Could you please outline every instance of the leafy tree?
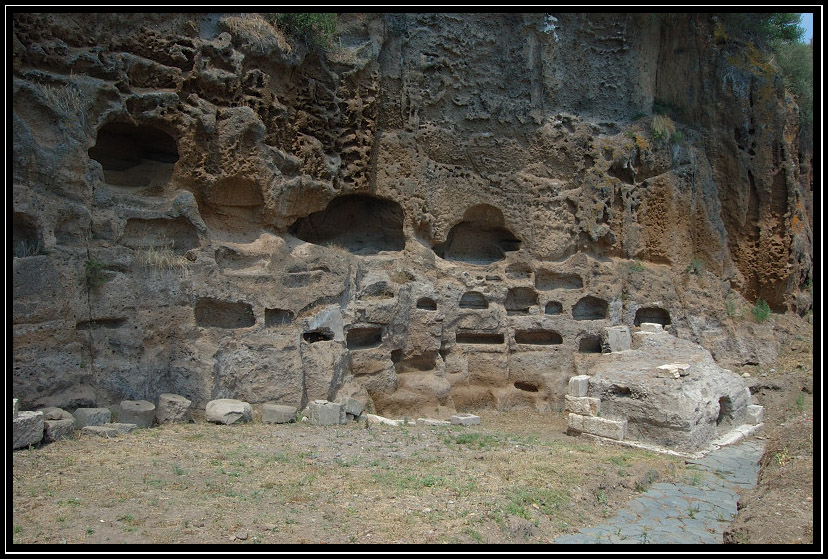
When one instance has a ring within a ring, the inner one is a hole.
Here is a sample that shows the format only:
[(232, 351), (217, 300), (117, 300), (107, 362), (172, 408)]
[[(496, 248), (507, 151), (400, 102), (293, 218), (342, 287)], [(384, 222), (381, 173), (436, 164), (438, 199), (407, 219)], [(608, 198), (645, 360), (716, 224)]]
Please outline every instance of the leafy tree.
[(809, 124), (813, 123), (813, 45), (795, 42), (784, 42), (778, 41), (773, 44), (773, 48), (776, 55), (776, 59), (782, 71), (787, 89), (795, 98), (800, 108), (802, 122)]
[(730, 13), (723, 15), (724, 25), (727, 32), (731, 37), (746, 40), (752, 40), (758, 43), (765, 45), (775, 41), (780, 41), (788, 43), (799, 41), (804, 33), (804, 29), (799, 24), (801, 20), (801, 13)]

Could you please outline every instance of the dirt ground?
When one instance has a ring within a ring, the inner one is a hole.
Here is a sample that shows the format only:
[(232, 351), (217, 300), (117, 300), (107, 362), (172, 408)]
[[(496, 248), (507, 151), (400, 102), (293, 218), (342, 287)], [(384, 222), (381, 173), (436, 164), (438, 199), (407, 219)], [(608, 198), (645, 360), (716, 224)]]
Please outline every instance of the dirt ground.
[[(682, 459), (566, 435), (564, 413), (508, 412), (480, 411), (481, 425), (467, 427), (381, 426), (358, 422), (332, 427), (317, 427), (305, 423), (270, 425), (258, 423), (224, 426), (203, 422), (155, 427), (112, 439), (87, 436), (13, 452), (12, 491), (12, 544), (346, 544), (350, 543), (417, 544), (545, 544), (560, 536), (603, 521), (655, 481), (681, 480), (687, 475)], [(813, 343), (808, 328), (787, 333), (776, 366), (746, 367), (750, 384), (764, 406), (767, 444), (759, 486), (742, 496), (739, 515), (724, 537), (728, 543), (813, 543)]]
[(751, 374), (748, 384), (765, 409), (763, 437), (768, 441), (761, 462), (759, 484), (740, 498), (738, 516), (725, 535), (725, 543), (774, 544), (812, 544), (814, 540), (813, 526), (814, 522), (814, 399), (813, 346), (812, 329), (806, 324), (787, 324), (780, 328), (780, 357), (773, 366), (746, 367), (742, 370)]

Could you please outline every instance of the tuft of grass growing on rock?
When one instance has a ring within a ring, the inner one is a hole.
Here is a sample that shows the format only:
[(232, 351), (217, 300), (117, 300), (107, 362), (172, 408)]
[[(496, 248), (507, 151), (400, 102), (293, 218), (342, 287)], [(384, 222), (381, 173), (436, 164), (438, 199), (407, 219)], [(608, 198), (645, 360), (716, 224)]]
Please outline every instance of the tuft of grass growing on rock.
[(260, 14), (248, 13), (237, 16), (227, 16), (223, 21), (231, 33), (245, 42), (252, 51), (258, 54), (264, 54), (277, 50), (289, 53), (293, 50), (283, 36), (282, 32)]
[(189, 262), (186, 257), (175, 254), (172, 248), (164, 246), (162, 247), (151, 247), (139, 251), (136, 257), (137, 262), (145, 267), (161, 271), (175, 271), (185, 276), (188, 271)]
[(80, 115), (83, 108), (83, 101), (79, 91), (74, 87), (70, 85), (56, 86), (57, 85), (40, 84), (39, 87), (42, 94), (47, 103), (61, 114)]
[(754, 305), (751, 309), (751, 312), (755, 318), (756, 322), (760, 324), (769, 318), (771, 311), (767, 302), (761, 298), (757, 299)]

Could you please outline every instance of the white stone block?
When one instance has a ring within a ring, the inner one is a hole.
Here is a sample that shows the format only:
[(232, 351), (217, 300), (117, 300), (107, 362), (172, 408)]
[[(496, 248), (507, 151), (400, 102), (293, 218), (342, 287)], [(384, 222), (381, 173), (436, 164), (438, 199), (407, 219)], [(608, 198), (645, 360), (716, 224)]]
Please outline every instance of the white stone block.
[(641, 331), (646, 332), (659, 332), (663, 331), (663, 326), (658, 323), (641, 323), (640, 326)]
[(746, 411), (746, 423), (752, 425), (757, 425), (763, 422), (764, 406), (752, 404), (747, 406)]
[(578, 375), (570, 378), (569, 383), (569, 395), (575, 397), (585, 397), (588, 392), (589, 381), (590, 377), (587, 375)]
[(614, 326), (606, 329), (604, 339), (606, 340), (606, 344), (610, 352), (616, 352), (628, 350), (631, 348), (631, 337), (629, 329), (627, 326)]
[(567, 419), (568, 427), (575, 431), (591, 434), (616, 440), (623, 440), (625, 435), (627, 420), (613, 420), (570, 413)]
[(600, 399), (588, 397), (576, 397), (568, 395), (565, 395), (565, 411), (582, 415), (597, 416), (600, 412)]
[(450, 416), (450, 421), (452, 425), (461, 425), (465, 426), (474, 425), (480, 424), (480, 417), (469, 413), (461, 413)]

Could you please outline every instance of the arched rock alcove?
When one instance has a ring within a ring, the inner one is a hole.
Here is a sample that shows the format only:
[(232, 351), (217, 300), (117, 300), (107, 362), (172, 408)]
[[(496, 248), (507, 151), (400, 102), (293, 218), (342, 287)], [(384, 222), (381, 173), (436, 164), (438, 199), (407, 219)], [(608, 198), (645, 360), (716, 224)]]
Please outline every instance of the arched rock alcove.
[(465, 213), (462, 221), (454, 226), (448, 233), (445, 242), (436, 244), (433, 248), (437, 255), (446, 260), (452, 260), (481, 265), (489, 264), (503, 259), (506, 252), (519, 250), (521, 242), (512, 232), (505, 228), (503, 214), (498, 208), (487, 204), (481, 204), (469, 208)]
[(168, 181), (172, 173), (172, 168), (179, 158), (177, 142), (171, 135), (154, 126), (145, 124), (135, 125), (124, 122), (113, 122), (103, 125), (98, 132), (95, 145), (88, 150), (89, 157), (99, 162), (103, 168), (106, 182), (112, 185), (139, 188), (150, 186), (161, 186)]
[(405, 248), (405, 240), (403, 229), (404, 214), (401, 206), (393, 201), (365, 195), (344, 195), (333, 199), (324, 210), (318, 211), (298, 220), (287, 231), (301, 240), (315, 244), (339, 246), (356, 255), (376, 254), (381, 251), (399, 251)]
[(671, 319), (668, 311), (659, 307), (641, 307), (636, 312), (634, 323), (635, 326), (639, 326), (643, 323), (657, 323), (666, 326), (671, 324)]
[(586, 296), (578, 301), (572, 310), (572, 315), (575, 320), (597, 320), (606, 319), (608, 315), (608, 305), (607, 301), (591, 296)]

